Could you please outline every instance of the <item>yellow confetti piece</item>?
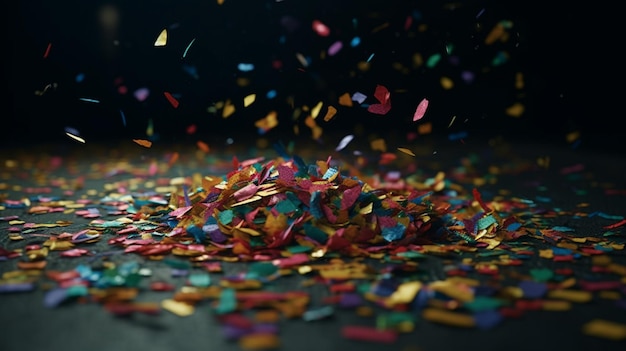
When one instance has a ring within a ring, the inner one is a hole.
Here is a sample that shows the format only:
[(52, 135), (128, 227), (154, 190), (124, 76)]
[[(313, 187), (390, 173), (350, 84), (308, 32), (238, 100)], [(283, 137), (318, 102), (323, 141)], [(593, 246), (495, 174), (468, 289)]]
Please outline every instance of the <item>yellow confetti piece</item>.
[(167, 29), (163, 29), (159, 35), (154, 43), (154, 46), (157, 47), (161, 47), (166, 45), (168, 36)]
[(266, 117), (255, 122), (255, 126), (260, 129), (264, 131), (268, 131), (274, 128), (278, 125), (278, 116), (276, 111), (270, 111), (266, 116)]
[(573, 131), (575, 132), (568, 133), (566, 136), (566, 141), (570, 143), (572, 143), (579, 139), (580, 137), (580, 132), (578, 131)]
[(449, 90), (453, 88), (454, 86), (454, 82), (448, 77), (443, 76), (443, 77), (440, 78), (440, 84), (445, 90)]
[(311, 115), (314, 119), (317, 118), (320, 112), (322, 107), (323, 107), (323, 103), (324, 102), (320, 101), (311, 109)]
[(398, 147), (397, 150), (408, 155), (415, 157), (416, 155), (411, 150), (406, 148)]
[(66, 132), (66, 136), (67, 135), (71, 138), (82, 143), (85, 143), (85, 141), (82, 137), (72, 134), (68, 132)]
[(470, 315), (456, 312), (448, 311), (437, 308), (425, 308), (422, 313), (422, 317), (426, 320), (433, 322), (444, 324), (457, 327), (465, 327), (467, 328), (476, 326), (474, 318)]
[(385, 140), (380, 138), (371, 141), (370, 146), (373, 151), (377, 151), (386, 152), (387, 148)]
[(515, 117), (521, 117), (523, 114), (525, 110), (525, 106), (518, 102), (512, 105), (505, 110), (505, 112), (508, 116)]
[(560, 300), (544, 300), (542, 303), (542, 309), (548, 311), (566, 311), (571, 309), (572, 308), (571, 303), (572, 302)]
[(224, 105), (222, 112), (222, 116), (223, 118), (227, 118), (231, 116), (235, 111), (236, 110), (235, 107), (230, 100), (227, 100)]
[(553, 299), (558, 299), (565, 300), (578, 303), (585, 303), (591, 301), (593, 297), (592, 293), (588, 291), (579, 290), (561, 289), (552, 290), (547, 293), (547, 297)]
[(248, 94), (244, 99), (244, 107), (248, 107), (249, 106), (253, 103), (255, 102), (256, 98), (256, 94)]
[(152, 146), (152, 142), (148, 140), (142, 139), (133, 139), (133, 142), (137, 143), (139, 145), (143, 146), (147, 148), (150, 148)]
[(166, 299), (161, 302), (161, 307), (164, 309), (181, 317), (185, 317), (190, 315), (194, 313), (194, 306), (187, 303), (181, 302), (171, 299)]
[(626, 325), (619, 323), (601, 319), (595, 319), (583, 325), (582, 332), (587, 335), (592, 336), (608, 339), (615, 340), (621, 340), (626, 339)]
[(415, 297), (422, 287), (422, 283), (418, 281), (413, 281), (411, 282), (404, 283), (397, 287), (395, 292), (386, 299), (385, 303), (388, 307), (392, 307), (398, 304), (407, 304), (414, 300)]

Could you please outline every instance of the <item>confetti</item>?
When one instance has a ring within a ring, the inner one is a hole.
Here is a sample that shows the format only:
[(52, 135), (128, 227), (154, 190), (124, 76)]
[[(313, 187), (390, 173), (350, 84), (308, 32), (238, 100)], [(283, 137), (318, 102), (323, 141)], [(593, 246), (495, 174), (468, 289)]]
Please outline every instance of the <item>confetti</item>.
[(429, 102), (428, 100), (424, 98), (418, 105), (415, 112), (413, 117), (413, 121), (417, 121), (423, 118), (428, 107)]
[(149, 148), (152, 146), (152, 141), (144, 139), (133, 139), (133, 142), (144, 147)]
[(155, 39), (154, 46), (157, 47), (161, 47), (166, 46), (168, 37), (168, 34), (167, 29), (163, 29), (160, 33), (156, 40)]

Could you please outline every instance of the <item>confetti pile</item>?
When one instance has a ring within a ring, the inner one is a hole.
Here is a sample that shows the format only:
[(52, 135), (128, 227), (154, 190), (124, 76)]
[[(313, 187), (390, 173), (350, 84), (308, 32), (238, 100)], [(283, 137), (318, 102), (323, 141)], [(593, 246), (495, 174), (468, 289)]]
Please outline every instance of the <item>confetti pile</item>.
[[(483, 198), (468, 167), (453, 183), (440, 171), (431, 177), (386, 175), (383, 182), (376, 172), (357, 172), (333, 157), (308, 163), (300, 156), (258, 157), (245, 160), (213, 161), (212, 168), (225, 170), (221, 175), (194, 173), (187, 176), (171, 176), (173, 169), (170, 154), (162, 159), (136, 163), (119, 161), (91, 166), (93, 173), (81, 173), (70, 164), (73, 180), (52, 177), (62, 171), (62, 159), (54, 158), (45, 166), (47, 177), (34, 187), (3, 183), (2, 188), (19, 196), (2, 198), (3, 224), (8, 239), (0, 250), (4, 268), (0, 288), (1, 293), (28, 293), (42, 288), (45, 292), (43, 305), (51, 309), (78, 302), (99, 304), (114, 316), (146, 314), (156, 317), (164, 311), (183, 317), (193, 315), (200, 306), (210, 305), (210, 312), (220, 324), (225, 339), (237, 341), (242, 350), (273, 349), (280, 346), (280, 324), (299, 319), (308, 323), (330, 319), (339, 311), (351, 310), (365, 321), (359, 325), (343, 325), (339, 333), (346, 339), (392, 344), (423, 322), (486, 330), (534, 311), (566, 311), (598, 299), (613, 299), (623, 309), (626, 266), (611, 254), (624, 250), (623, 236), (617, 233), (626, 223), (623, 217), (597, 213), (608, 221), (604, 235), (579, 236), (570, 228), (551, 224), (551, 219), (571, 214), (544, 208), (531, 200), (512, 197)], [(617, 341), (626, 338), (626, 324), (598, 318), (582, 326), (580, 332)], [(12, 183), (30, 162), (6, 161)], [(279, 283), (297, 276), (301, 280), (293, 290), (276, 289)], [(79, 259), (72, 269), (51, 268), (59, 260)], [(109, 179), (102, 190), (84, 189), (86, 182)], [(149, 291), (167, 294), (158, 301), (147, 301), (141, 296)], [(592, 272), (580, 272), (576, 261), (590, 260)], [(31, 222), (38, 217), (55, 216), (53, 223)], [(327, 292), (322, 299), (309, 292), (319, 286)], [(78, 217), (82, 219), (82, 229), (67, 231)], [(525, 166), (513, 172), (527, 173)], [(184, 277), (183, 285), (174, 279)], [(161, 273), (165, 266), (169, 275)]]

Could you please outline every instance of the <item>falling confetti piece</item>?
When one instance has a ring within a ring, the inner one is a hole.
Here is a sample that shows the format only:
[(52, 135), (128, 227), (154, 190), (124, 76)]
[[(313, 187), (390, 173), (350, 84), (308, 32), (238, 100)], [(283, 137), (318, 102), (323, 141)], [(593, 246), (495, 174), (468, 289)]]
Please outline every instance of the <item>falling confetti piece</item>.
[(344, 137), (343, 138), (335, 149), (335, 151), (339, 151), (343, 149), (354, 139), (354, 135), (348, 135)]
[(48, 57), (50, 53), (51, 49), (52, 43), (48, 43), (48, 44), (44, 53), (43, 57), (44, 59)]
[(185, 58), (186, 57), (188, 52), (190, 48), (193, 44), (195, 42), (196, 38), (193, 38), (189, 44), (188, 44), (183, 53), (182, 58)]
[(256, 94), (248, 94), (244, 99), (244, 107), (248, 107), (249, 106), (253, 103), (255, 102), (256, 98)]
[(312, 23), (312, 28), (319, 36), (326, 37), (330, 35), (330, 30), (325, 24), (318, 20), (314, 20)]
[(67, 135), (71, 138), (82, 143), (85, 143), (85, 140), (81, 137), (77, 135), (72, 134), (68, 132), (66, 132), (66, 136)]
[(164, 92), (164, 95), (168, 101), (174, 108), (178, 108), (179, 104), (179, 102), (172, 94), (168, 92)]
[(329, 121), (336, 115), (337, 111), (337, 109), (333, 106), (329, 105), (327, 109), (327, 111), (324, 117), (324, 121), (328, 122)]
[(398, 147), (397, 150), (411, 156), (416, 156), (411, 150), (406, 148)]
[(423, 118), (428, 107), (429, 102), (425, 97), (418, 105), (415, 112), (413, 117), (413, 121), (417, 121)]
[(163, 29), (160, 33), (155, 42), (154, 41), (154, 46), (157, 47), (161, 47), (166, 45), (167, 43), (168, 36), (167, 29)]
[(142, 139), (133, 139), (133, 142), (137, 143), (137, 144), (147, 148), (150, 148), (152, 146), (152, 142), (148, 140)]

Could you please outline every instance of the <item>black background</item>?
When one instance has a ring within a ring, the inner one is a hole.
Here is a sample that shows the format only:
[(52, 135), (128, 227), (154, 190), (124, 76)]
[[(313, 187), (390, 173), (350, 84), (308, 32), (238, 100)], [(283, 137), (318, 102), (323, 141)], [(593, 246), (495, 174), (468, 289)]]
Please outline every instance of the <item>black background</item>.
[[(402, 137), (421, 123), (432, 123), (434, 136), (468, 131), (467, 138), (486, 139), (498, 136), (527, 140), (543, 140), (616, 149), (621, 148), (619, 118), (610, 106), (618, 99), (619, 89), (612, 86), (615, 72), (607, 68), (616, 55), (612, 48), (616, 23), (608, 19), (612, 9), (593, 4), (554, 2), (544, 8), (525, 1), (300, 1), (290, 0), (226, 1), (221, 5), (214, 1), (17, 1), (6, 14), (8, 62), (4, 65), (8, 103), (3, 125), (2, 145), (18, 147), (40, 142), (75, 143), (65, 135), (65, 127), (75, 128), (87, 142), (143, 138), (161, 142), (187, 143), (203, 140), (211, 144), (224, 143), (227, 137), (239, 143), (261, 135), (253, 124), (273, 110), (278, 112), (279, 125), (262, 136), (282, 140), (311, 137), (303, 123), (305, 114), (295, 119), (293, 109), (322, 103), (340, 108), (331, 122), (317, 121), (324, 129), (324, 139), (358, 132), (363, 137), (376, 133)], [(360, 92), (368, 96), (366, 103), (375, 103), (373, 92), (379, 83), (391, 91), (392, 110), (385, 116), (372, 114), (362, 107), (344, 108), (336, 103), (340, 94)], [(207, 112), (208, 106), (229, 99), (236, 105), (236, 112), (229, 119)], [(487, 46), (484, 41), (490, 30), (503, 21), (510, 23), (506, 39)], [(443, 57), (435, 67), (412, 67), (412, 56), (418, 52), (424, 60), (439, 53)], [(118, 23), (107, 32), (98, 16), (107, 8), (116, 10)], [(413, 111), (421, 99), (428, 98), (431, 104), (423, 121), (412, 122)], [(332, 32), (328, 37), (318, 36), (310, 27), (315, 19), (325, 22)], [(345, 45), (337, 55), (323, 58), (319, 55), (338, 39)], [(506, 115), (506, 108), (516, 103), (524, 104), (525, 112), (520, 118)], [(164, 27), (170, 32), (166, 47), (154, 47), (154, 41)], [(146, 87), (152, 94), (143, 103), (133, 97), (133, 90)], [(163, 96), (164, 90), (173, 93), (181, 103), (174, 109)], [(444, 90), (438, 80), (445, 75), (456, 83), (451, 90)], [(243, 61), (256, 65), (252, 72), (240, 72), (236, 66)], [(256, 92), (256, 103), (244, 109), (243, 97)], [(368, 72), (357, 69), (359, 63), (373, 55)], [(468, 84), (460, 78), (463, 71), (473, 72), (474, 80)], [(304, 68), (295, 56), (299, 53), (310, 59), (310, 64)], [(194, 77), (183, 70), (184, 65), (195, 67), (199, 76)], [(523, 74), (524, 87), (514, 86), (517, 73)], [(264, 94), (273, 88), (278, 95), (269, 101)], [(154, 135), (145, 135), (150, 119), (154, 126)], [(362, 42), (350, 48), (349, 41), (357, 35)], [(507, 58), (502, 64), (492, 64), (498, 54)], [(238, 86), (237, 78), (248, 78), (248, 86)], [(578, 131), (580, 136), (568, 142), (566, 135)], [(197, 125), (197, 133), (187, 134), (188, 125)], [(125, 96), (117, 91), (120, 84), (129, 88)], [(404, 28), (407, 17), (413, 17), (409, 30)], [(48, 84), (57, 86), (37, 96)], [(98, 99), (99, 103), (84, 102), (80, 98)], [(271, 66), (277, 60), (283, 63), (279, 70)], [(79, 74), (85, 75), (82, 82), (75, 81)], [(49, 56), (42, 57), (50, 43)], [(193, 39), (185, 58), (182, 54)], [(299, 125), (300, 133), (294, 133), (294, 125)]]

